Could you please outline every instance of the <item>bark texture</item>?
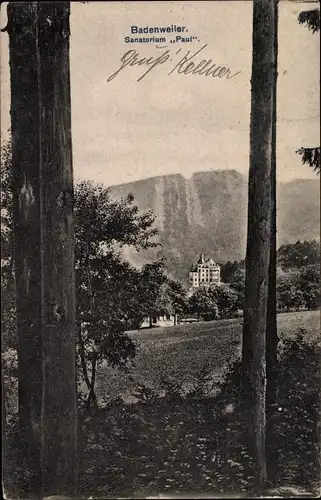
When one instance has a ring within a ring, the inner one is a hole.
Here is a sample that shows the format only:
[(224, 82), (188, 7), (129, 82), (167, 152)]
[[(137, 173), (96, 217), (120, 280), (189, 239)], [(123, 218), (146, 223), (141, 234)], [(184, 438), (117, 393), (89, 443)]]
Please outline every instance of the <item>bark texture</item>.
[(266, 336), (268, 301), (269, 274), (272, 218), (272, 180), (273, 158), (273, 127), (275, 99), (274, 75), (276, 68), (275, 50), (276, 2), (269, 0), (253, 0), (253, 49), (251, 103), (250, 148), (249, 192), (248, 211), (248, 225), (243, 333), (243, 365), (242, 396), (243, 408), (248, 418), (248, 441), (253, 450), (257, 466), (257, 481), (260, 486), (264, 486), (267, 478), (265, 446), (266, 442)]
[(19, 340), (18, 360), (19, 366), (19, 405), (21, 429), (26, 430), (28, 446), (36, 449), (37, 454), (35, 462), (41, 465), (43, 494), (73, 493), (76, 487), (77, 465), (77, 412), (75, 362), (75, 301), (73, 211), (73, 189), (69, 55), (69, 2), (18, 2), (8, 4), (8, 29), (10, 40), (11, 99), (15, 216), (18, 330)]
[(277, 451), (273, 444), (273, 415), (276, 409), (275, 406), (277, 402), (277, 374), (278, 364), (277, 353), (278, 343), (277, 318), (276, 280), (277, 268), (277, 248), (276, 244), (277, 228), (276, 222), (277, 214), (277, 206), (276, 201), (277, 197), (276, 186), (276, 142), (277, 138), (276, 134), (277, 120), (277, 83), (278, 35), (278, 0), (276, 0), (275, 17), (274, 47), (275, 55), (275, 67), (273, 84), (274, 88), (273, 99), (274, 99), (273, 106), (272, 153), (271, 182), (271, 204), (272, 208), (271, 221), (271, 241), (270, 252), (269, 275), (268, 302), (267, 318), (266, 341), (267, 386), (266, 400), (267, 408), (267, 444), (266, 448), (267, 452), (267, 477), (272, 479), (277, 458)]
[(76, 340), (75, 329), (75, 289), (74, 266), (73, 205), (73, 189), (69, 53), (69, 2), (38, 3), (38, 50), (37, 57), (40, 110), (40, 159), (42, 280), (43, 371), (43, 393), (41, 422), (42, 426), (42, 461), (43, 489), (46, 494), (73, 493), (76, 487), (77, 463), (77, 409), (75, 363)]
[(8, 3), (8, 24), (10, 60), (11, 100), (11, 113), (13, 196), (14, 250), (16, 285), (17, 327), (19, 421), (21, 445), (21, 465), (33, 469), (37, 477), (34, 479), (40, 483), (41, 472), (40, 465), (40, 429), (42, 386), (42, 341), (41, 318), (41, 280), (40, 237), (40, 200), (39, 167), (40, 148), (38, 143), (39, 123), (39, 101), (37, 89), (37, 68), (35, 26), (37, 15), (36, 3)]

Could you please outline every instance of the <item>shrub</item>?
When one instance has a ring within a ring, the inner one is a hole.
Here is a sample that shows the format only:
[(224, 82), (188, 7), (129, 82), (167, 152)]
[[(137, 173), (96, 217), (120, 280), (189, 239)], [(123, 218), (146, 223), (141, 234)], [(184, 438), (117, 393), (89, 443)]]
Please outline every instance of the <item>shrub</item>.
[(316, 341), (309, 344), (305, 330), (300, 330), (294, 338), (284, 340), (280, 347), (278, 373), (278, 406), (279, 416), (276, 420), (274, 429), (275, 445), (279, 452), (279, 474), (283, 472), (283, 483), (290, 482), (308, 486), (314, 483), (320, 476), (320, 422), (321, 414), (320, 410), (321, 352), (320, 342)]
[[(319, 392), (321, 379), (321, 351), (320, 342), (308, 341), (307, 331), (301, 330), (294, 337), (285, 339), (279, 346), (278, 358), (277, 385), (278, 389), (276, 410), (272, 418), (272, 425), (270, 433), (267, 437), (269, 450), (276, 450), (275, 475), (272, 479), (271, 486), (281, 487), (291, 485), (295, 487), (303, 487), (310, 491), (316, 488), (320, 472), (320, 442), (321, 418)], [(229, 364), (223, 381), (216, 384), (217, 394), (211, 397), (209, 393), (209, 387), (213, 381), (210, 374), (204, 366), (192, 387), (187, 391), (173, 380), (162, 377), (162, 384), (165, 389), (162, 399), (169, 403), (175, 399), (181, 410), (178, 417), (182, 419), (183, 408), (188, 404), (189, 418), (203, 422), (204, 429), (212, 436), (211, 440), (221, 458), (226, 453), (241, 465), (240, 478), (245, 481), (254, 476), (254, 463), (244, 439), (244, 423), (239, 403), (242, 368), (242, 361), (239, 359)], [(151, 400), (157, 401), (157, 395), (153, 392)]]

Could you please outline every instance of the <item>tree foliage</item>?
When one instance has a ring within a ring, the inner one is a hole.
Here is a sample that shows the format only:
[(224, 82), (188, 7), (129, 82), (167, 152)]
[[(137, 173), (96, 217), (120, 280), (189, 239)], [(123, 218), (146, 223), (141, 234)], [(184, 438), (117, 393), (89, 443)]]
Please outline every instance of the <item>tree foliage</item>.
[(219, 313), (215, 295), (211, 293), (211, 289), (203, 287), (198, 289), (197, 289), (189, 299), (189, 310), (192, 314), (196, 314), (200, 318), (206, 321), (214, 320), (219, 318)]
[[(316, 240), (309, 241), (298, 241), (294, 243), (285, 243), (278, 249), (277, 256), (278, 271), (277, 278), (277, 303), (278, 311), (282, 312), (286, 311), (309, 310), (316, 309), (320, 304), (320, 242)], [(244, 261), (236, 262), (229, 261), (221, 266), (221, 275), (224, 282), (221, 287), (197, 290), (189, 300), (190, 312), (198, 315), (204, 319), (211, 319), (234, 317), (236, 310), (243, 310), (244, 292)]]
[[(301, 160), (303, 165), (307, 165), (313, 169), (319, 176), (320, 172), (320, 147), (316, 147), (310, 148), (301, 147), (295, 152), (301, 156)], [(298, 21), (301, 25), (305, 25), (313, 34), (319, 32), (320, 28), (320, 13), (319, 9), (314, 9), (312, 10), (299, 12)]]
[(155, 219), (151, 212), (140, 214), (137, 206), (133, 204), (134, 198), (131, 193), (125, 198), (119, 201), (111, 201), (109, 191), (104, 186), (88, 181), (84, 181), (77, 184), (75, 188), (75, 202), (74, 206), (75, 222), (76, 254), (76, 261), (82, 263), (92, 254), (98, 253), (101, 254), (105, 248), (117, 243), (121, 246), (126, 245), (132, 245), (138, 250), (157, 246), (157, 242), (151, 242), (151, 238), (157, 234), (157, 229), (152, 227)]
[(127, 364), (135, 355), (135, 342), (124, 332), (139, 327), (146, 312), (159, 299), (160, 285), (167, 280), (162, 266), (159, 262), (147, 265), (140, 271), (121, 258), (120, 250), (125, 245), (134, 246), (137, 251), (158, 245), (153, 239), (157, 234), (157, 230), (153, 228), (154, 218), (151, 212), (140, 213), (131, 194), (119, 201), (111, 201), (108, 189), (89, 181), (77, 183), (75, 190), (75, 252), (78, 340), (78, 349), (83, 375), (88, 391), (87, 406), (97, 405), (94, 389), (98, 364), (105, 359), (112, 365), (125, 368)]
[(287, 243), (282, 245), (279, 249), (277, 255), (277, 261), (279, 266), (284, 269), (288, 269), (299, 268), (307, 265), (318, 264), (320, 261), (320, 242), (314, 240), (310, 241), (298, 241), (295, 243)]
[(277, 280), (277, 304), (280, 311), (286, 310), (288, 312), (293, 309), (297, 310), (304, 305), (304, 300), (303, 295), (301, 291), (297, 285), (297, 272), (295, 273), (288, 273), (284, 275)]
[(313, 240), (311, 241), (298, 241), (292, 244), (284, 244), (279, 248), (277, 257), (279, 268), (279, 272), (277, 280), (277, 297), (279, 310), (283, 310), (316, 309), (320, 301), (320, 242)]
[[(279, 311), (286, 311), (304, 309), (317, 309), (320, 299), (319, 287), (320, 277), (320, 242), (316, 240), (309, 241), (298, 241), (294, 243), (285, 243), (277, 250), (277, 263), (278, 267), (277, 282), (277, 302)], [(230, 287), (236, 291), (238, 295), (238, 309), (243, 309), (244, 291), (244, 272), (243, 261), (232, 263), (228, 262), (222, 266), (224, 276)]]
[(166, 313), (170, 313), (170, 307), (169, 298), (167, 294), (167, 278), (165, 274), (165, 266), (163, 261), (157, 261), (157, 262), (146, 264), (141, 271), (141, 298), (140, 300), (142, 315), (151, 317), (159, 315), (161, 312)]
[(13, 202), (11, 188), (11, 164), (12, 160), (11, 151), (11, 145), (9, 141), (3, 144), (1, 148), (1, 258), (7, 261), (12, 259), (12, 225), (13, 223), (12, 218)]
[(317, 33), (320, 29), (320, 11), (317, 9), (312, 9), (314, 10), (304, 11), (300, 12), (298, 19), (299, 24), (307, 26), (308, 29), (312, 31), (312, 33)]
[(310, 167), (319, 175), (321, 166), (320, 165), (320, 147), (308, 148), (307, 148), (302, 147), (295, 152), (301, 156), (301, 160), (303, 165), (307, 165)]
[(167, 291), (171, 305), (172, 305), (172, 311), (174, 314), (181, 315), (186, 311), (187, 305), (187, 295), (186, 290), (180, 282), (175, 281), (171, 279), (168, 279), (168, 291)]
[(231, 317), (238, 307), (238, 294), (231, 286), (222, 283), (220, 286), (202, 287), (197, 289), (189, 299), (189, 310), (192, 314), (196, 314), (201, 318), (207, 321), (223, 318)]
[(215, 295), (220, 317), (222, 319), (231, 317), (238, 307), (238, 295), (236, 291), (230, 286), (225, 284), (221, 284), (220, 286), (213, 287), (213, 294)]
[(302, 293), (305, 305), (308, 310), (317, 309), (320, 305), (320, 265), (309, 265), (302, 269), (299, 276), (298, 285), (299, 289)]
[(173, 280), (167, 276), (165, 264), (163, 260), (148, 264), (142, 268), (140, 276), (141, 289), (140, 302), (140, 309), (144, 317), (150, 317), (150, 321), (154, 317), (162, 315), (181, 315), (185, 312), (187, 305), (187, 292), (183, 285), (179, 282)]
[(221, 278), (224, 283), (229, 283), (233, 282), (235, 278), (240, 276), (241, 275), (245, 276), (244, 275), (245, 268), (245, 264), (244, 260), (240, 261), (233, 261), (235, 262), (228, 261), (221, 266)]
[(285, 311), (305, 309), (310, 310), (317, 309), (320, 304), (320, 267), (316, 264), (312, 264), (303, 267), (290, 269), (285, 272), (281, 272), (277, 278), (277, 298), (279, 311)]
[(16, 347), (15, 322), (16, 324), (15, 307), (15, 287), (13, 267), (14, 265), (13, 258), (12, 207), (13, 203), (11, 189), (11, 146), (10, 142), (5, 142), (1, 148), (1, 301), (2, 305), (1, 310), (1, 324), (2, 330), (3, 348), (11, 347)]
[[(135, 355), (135, 342), (124, 332), (139, 327), (144, 317), (162, 310), (180, 311), (184, 305), (184, 290), (180, 285), (167, 278), (164, 262), (155, 262), (138, 269), (122, 259), (120, 250), (126, 245), (134, 246), (137, 251), (157, 246), (157, 229), (153, 227), (155, 218), (151, 212), (140, 213), (131, 194), (119, 201), (111, 200), (108, 189), (100, 185), (88, 181), (76, 183), (74, 194), (76, 298), (77, 299), (78, 365), (88, 391), (87, 405), (96, 404), (95, 385), (97, 368), (102, 360), (107, 360), (111, 365), (126, 368), (127, 364)], [(11, 145), (10, 141), (1, 148), (2, 167), (1, 171), (2, 259), (2, 294), (3, 298), (2, 323), (5, 338), (8, 338), (8, 347), (16, 347), (15, 338), (15, 298), (12, 232), (11, 157)]]

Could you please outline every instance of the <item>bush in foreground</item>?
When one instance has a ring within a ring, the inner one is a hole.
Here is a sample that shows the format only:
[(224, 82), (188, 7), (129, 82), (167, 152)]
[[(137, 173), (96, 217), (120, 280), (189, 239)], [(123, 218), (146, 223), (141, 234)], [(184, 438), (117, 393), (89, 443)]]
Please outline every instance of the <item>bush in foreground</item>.
[[(136, 405), (126, 406), (119, 400), (92, 418), (84, 419), (82, 431), (84, 449), (82, 467), (82, 492), (92, 491), (94, 483), (101, 494), (131, 494), (138, 491), (143, 495), (162, 491), (191, 492), (232, 492), (251, 491), (254, 485), (254, 463), (242, 439), (242, 416), (239, 412), (239, 388), (242, 364), (237, 360), (230, 367), (216, 397), (208, 397), (211, 387), (211, 378), (206, 369), (200, 371), (198, 380), (188, 392), (173, 380), (163, 377), (161, 383), (163, 390), (162, 396), (151, 387), (139, 386), (135, 394), (139, 401)], [(306, 491), (315, 491), (319, 476), (319, 462), (318, 423), (321, 419), (318, 394), (320, 382), (320, 347), (318, 343), (310, 344), (305, 339), (304, 332), (300, 332), (294, 339), (285, 341), (279, 348), (278, 403), (274, 417), (273, 447), (277, 452), (276, 474), (270, 486), (279, 489), (285, 487), (302, 488)], [(107, 457), (113, 457), (111, 466), (106, 463)]]
[[(119, 398), (93, 415), (83, 414), (80, 419), (80, 494), (109, 497), (134, 495), (140, 494), (140, 498), (155, 492), (198, 492), (235, 493), (246, 492), (250, 494), (254, 485), (254, 463), (242, 439), (242, 417), (238, 407), (241, 365), (239, 360), (231, 365), (215, 396), (208, 396), (212, 388), (211, 373), (205, 368), (200, 371), (193, 387), (188, 392), (173, 380), (163, 377), (162, 384), (163, 392), (161, 396), (151, 388), (140, 386), (136, 392), (137, 404), (125, 405)], [(320, 447), (318, 441), (320, 416), (319, 392), (320, 380), (320, 343), (308, 343), (303, 331), (294, 338), (280, 344), (278, 380), (278, 404), (274, 417), (273, 447), (277, 451), (275, 474), (271, 487), (279, 491), (284, 487), (303, 488), (305, 492), (315, 492), (318, 488)], [(26, 472), (20, 478), (17, 470), (11, 484), (24, 480), (22, 489), (26, 490)], [(10, 472), (10, 457), (6, 457), (6, 470)], [(11, 456), (11, 464), (15, 463)]]

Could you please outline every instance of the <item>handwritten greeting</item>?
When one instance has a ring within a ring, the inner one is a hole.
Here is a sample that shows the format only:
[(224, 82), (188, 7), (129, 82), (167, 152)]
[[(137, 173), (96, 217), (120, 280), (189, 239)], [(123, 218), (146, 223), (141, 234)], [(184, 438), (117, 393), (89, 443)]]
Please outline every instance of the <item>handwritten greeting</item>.
[(108, 77), (107, 82), (111, 82), (115, 78), (125, 69), (135, 66), (141, 66), (148, 69), (136, 80), (139, 82), (159, 66), (167, 65), (174, 63), (171, 67), (168, 76), (176, 73), (186, 75), (198, 75), (220, 79), (224, 78), (228, 80), (234, 78), (241, 73), (241, 70), (237, 71), (233, 70), (229, 67), (215, 63), (212, 59), (201, 59), (200, 55), (208, 45), (206, 43), (198, 50), (194, 52), (188, 49), (185, 53), (181, 48), (174, 52), (166, 47), (156, 46), (157, 51), (162, 51), (155, 55), (148, 57), (141, 57), (139, 53), (134, 49), (127, 51), (120, 59), (120, 65), (118, 69)]

